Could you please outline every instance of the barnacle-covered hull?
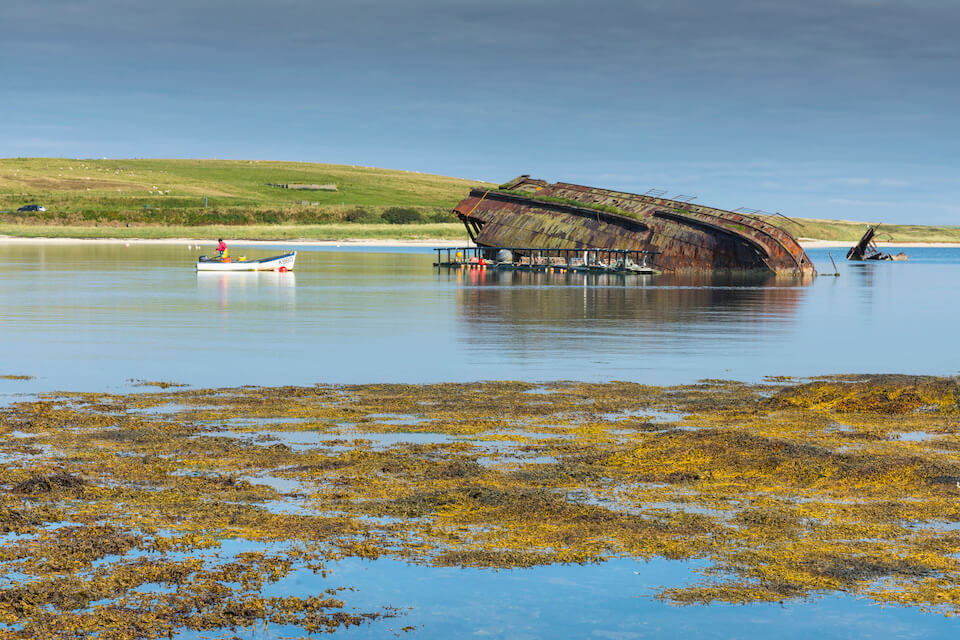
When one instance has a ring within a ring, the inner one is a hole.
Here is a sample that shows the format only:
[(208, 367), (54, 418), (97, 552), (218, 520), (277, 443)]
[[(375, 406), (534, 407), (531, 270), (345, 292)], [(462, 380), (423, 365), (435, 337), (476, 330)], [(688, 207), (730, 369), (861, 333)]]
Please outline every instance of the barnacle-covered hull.
[(619, 249), (651, 252), (650, 261), (658, 268), (670, 271), (760, 270), (782, 274), (814, 274), (815, 270), (807, 255), (790, 233), (758, 217), (647, 195), (632, 194), (565, 183), (549, 183), (523, 176), (492, 191), (474, 190), (453, 210), (464, 223), (472, 239), (480, 246), (557, 249)]

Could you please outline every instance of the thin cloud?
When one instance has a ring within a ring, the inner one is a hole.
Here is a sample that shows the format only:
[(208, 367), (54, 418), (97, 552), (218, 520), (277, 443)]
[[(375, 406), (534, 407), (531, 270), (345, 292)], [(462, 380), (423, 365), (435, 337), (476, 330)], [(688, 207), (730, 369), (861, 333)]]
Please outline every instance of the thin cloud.
[[(824, 214), (867, 206), (900, 188), (934, 202), (960, 201), (955, 142), (943, 132), (955, 130), (960, 88), (955, 79), (960, 42), (953, 32), (960, 19), (960, 3), (944, 0), (813, 0), (787, 3), (764, 0), (598, 0), (588, 5), (579, 0), (274, 0), (171, 0), (161, 3), (109, 0), (2, 0), (0, 23), (14, 26), (0, 43), (0, 67), (8, 95), (32, 98), (0, 102), (0, 147), (9, 155), (147, 156), (152, 149), (172, 157), (259, 157), (361, 164), (503, 180), (519, 173), (639, 191), (654, 187), (699, 195), (707, 203)], [(69, 127), (59, 146), (46, 126)]]
[(903, 207), (913, 203), (898, 202), (878, 200), (865, 200), (845, 198), (832, 198), (827, 201), (831, 204), (846, 206), (865, 207)]
[(833, 180), (834, 183), (856, 186), (869, 187), (883, 187), (900, 188), (909, 187), (910, 183), (906, 180), (891, 178), (848, 177), (846, 178), (838, 178)]

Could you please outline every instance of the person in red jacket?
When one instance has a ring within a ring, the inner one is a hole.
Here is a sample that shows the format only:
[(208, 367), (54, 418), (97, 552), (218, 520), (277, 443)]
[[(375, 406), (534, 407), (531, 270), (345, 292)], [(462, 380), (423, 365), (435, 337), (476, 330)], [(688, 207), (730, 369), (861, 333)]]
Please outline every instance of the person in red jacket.
[(218, 241), (218, 245), (217, 250), (219, 253), (219, 258), (222, 262), (227, 256), (228, 251), (226, 243), (221, 237)]

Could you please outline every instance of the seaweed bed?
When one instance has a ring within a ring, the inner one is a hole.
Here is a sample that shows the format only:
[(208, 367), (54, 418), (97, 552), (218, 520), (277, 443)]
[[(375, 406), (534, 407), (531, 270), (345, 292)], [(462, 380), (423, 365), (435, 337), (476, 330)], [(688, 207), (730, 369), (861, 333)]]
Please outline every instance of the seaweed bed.
[[(950, 616), (960, 612), (960, 443), (957, 431), (959, 387), (956, 379), (904, 376), (839, 376), (802, 383), (781, 377), (757, 386), (713, 379), (671, 388), (616, 382), (606, 384), (494, 382), (467, 384), (335, 386), (177, 390), (128, 394), (48, 394), (0, 409), (0, 639), (48, 637), (165, 638), (186, 629), (219, 632), (267, 624), (294, 625), (307, 634), (402, 615), (386, 603), (377, 611), (356, 612), (347, 604), (349, 585), (334, 584), (324, 565), (346, 557), (392, 557), (433, 566), (513, 567), (602, 561), (616, 557), (703, 560), (702, 581), (688, 586), (662, 588), (657, 597), (674, 604), (774, 602), (839, 591)], [(331, 584), (323, 592), (293, 596), (266, 595), (267, 586), (305, 569)], [(238, 539), (260, 550), (229, 551)]]

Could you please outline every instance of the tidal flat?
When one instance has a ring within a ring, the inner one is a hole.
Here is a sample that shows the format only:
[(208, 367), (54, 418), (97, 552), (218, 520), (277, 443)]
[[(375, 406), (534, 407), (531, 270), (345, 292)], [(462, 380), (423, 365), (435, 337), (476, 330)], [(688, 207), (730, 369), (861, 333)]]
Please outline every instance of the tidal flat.
[(718, 379), (667, 387), (621, 382), (494, 382), (410, 385), (392, 384), (184, 389), (165, 382), (138, 381), (153, 390), (130, 393), (45, 393), (0, 408), (0, 638), (298, 637), (317, 632), (375, 629), (379, 634), (423, 631), (409, 602), (354, 597), (350, 562), (377, 560), (441, 576), (451, 568), (485, 573), (536, 567), (571, 567), (633, 561), (684, 563), (691, 577), (633, 595), (654, 598), (666, 607), (799, 602), (842, 595), (943, 619), (960, 613), (960, 385), (956, 378), (855, 375), (799, 381), (778, 376), (758, 385)]

